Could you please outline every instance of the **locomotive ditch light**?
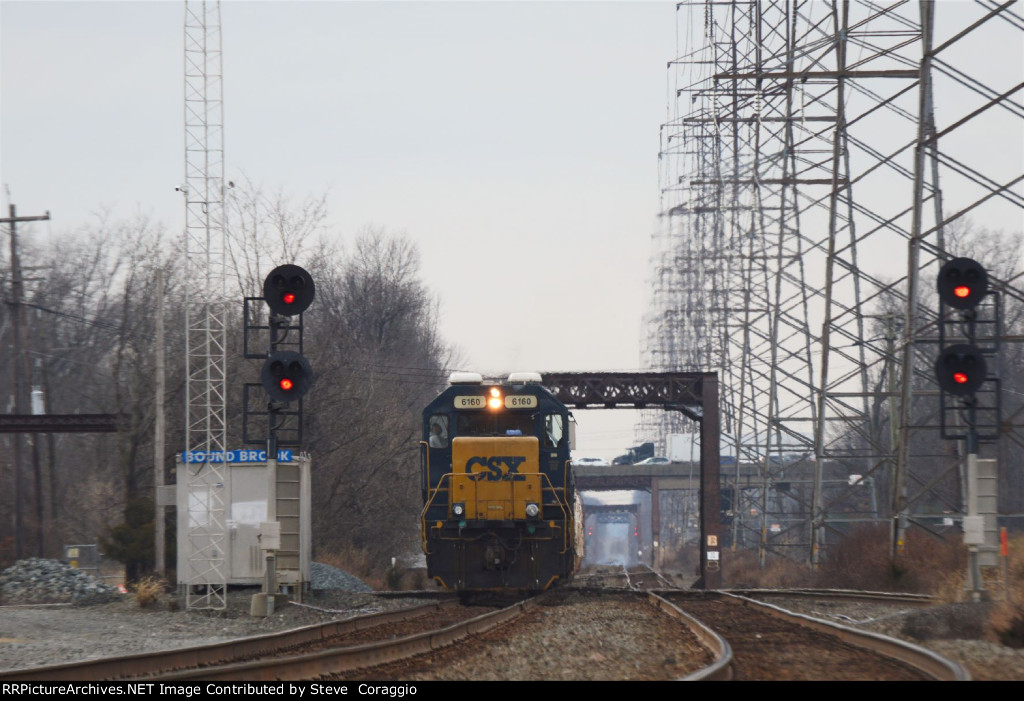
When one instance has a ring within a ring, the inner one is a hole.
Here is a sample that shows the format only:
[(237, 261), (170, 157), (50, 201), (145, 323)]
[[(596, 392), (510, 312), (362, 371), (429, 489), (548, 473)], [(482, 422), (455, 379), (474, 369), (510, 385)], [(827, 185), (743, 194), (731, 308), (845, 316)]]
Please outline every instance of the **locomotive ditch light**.
[(984, 357), (977, 347), (969, 344), (957, 344), (941, 350), (936, 360), (934, 368), (940, 388), (947, 393), (958, 396), (969, 396), (974, 394), (980, 387), (987, 377), (987, 367)]
[(536, 503), (531, 502), (526, 504), (525, 510), (527, 517), (531, 519), (538, 519), (540, 514), (540, 506)]
[(465, 515), (465, 503), (452, 503), (452, 513), (454, 517), (458, 519), (462, 519)]

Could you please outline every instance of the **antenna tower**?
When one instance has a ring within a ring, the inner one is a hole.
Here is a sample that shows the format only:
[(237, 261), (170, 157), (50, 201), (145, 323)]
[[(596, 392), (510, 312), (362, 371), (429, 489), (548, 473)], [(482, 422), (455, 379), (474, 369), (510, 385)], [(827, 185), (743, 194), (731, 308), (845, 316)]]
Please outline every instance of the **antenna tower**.
[(202, 455), (196, 462), (184, 461), (182, 479), (187, 479), (188, 571), (179, 579), (187, 584), (187, 607), (195, 609), (222, 609), (226, 607), (228, 538), (226, 526), (225, 463), (207, 459), (226, 450), (226, 298), (224, 188), (224, 147), (220, 2), (185, 0), (184, 54), (185, 78), (184, 112), (185, 132), (185, 262), (190, 284), (186, 287), (187, 398), (186, 421), (186, 455)]

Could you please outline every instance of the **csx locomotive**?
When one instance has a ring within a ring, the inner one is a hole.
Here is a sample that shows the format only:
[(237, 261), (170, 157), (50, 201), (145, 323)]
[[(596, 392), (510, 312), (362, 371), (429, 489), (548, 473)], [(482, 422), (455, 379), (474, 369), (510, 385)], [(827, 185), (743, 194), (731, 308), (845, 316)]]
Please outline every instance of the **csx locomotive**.
[(484, 382), (480, 374), (459, 372), (451, 375), (448, 387), (424, 409), (422, 418), (421, 473), (423, 508), (421, 515), (421, 544), (426, 557), (428, 575), (446, 589), (456, 591), (541, 591), (572, 578), (582, 557), (582, 505), (576, 494), (570, 462), (572, 429), (570, 411), (543, 387), (538, 373), (512, 373), (506, 382)]

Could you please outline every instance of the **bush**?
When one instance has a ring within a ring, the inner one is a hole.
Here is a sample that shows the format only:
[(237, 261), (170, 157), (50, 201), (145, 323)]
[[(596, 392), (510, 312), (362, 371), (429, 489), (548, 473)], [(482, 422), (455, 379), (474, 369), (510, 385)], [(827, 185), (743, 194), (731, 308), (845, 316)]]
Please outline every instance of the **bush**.
[(402, 589), (404, 570), (400, 565), (393, 565), (386, 570), (385, 577), (385, 585), (387, 590), (392, 591), (397, 591)]
[(822, 587), (937, 594), (949, 586), (950, 577), (958, 571), (961, 583), (966, 562), (966, 549), (958, 539), (940, 540), (918, 530), (907, 531), (903, 554), (893, 560), (888, 525), (871, 525), (859, 527), (829, 548), (827, 560), (820, 565), (816, 578), (817, 585)]
[(140, 608), (152, 608), (158, 604), (160, 599), (160, 595), (164, 590), (164, 584), (158, 577), (147, 577), (135, 583), (134, 588), (135, 599)]
[(809, 566), (771, 553), (767, 555), (764, 567), (761, 566), (758, 552), (750, 550), (738, 550), (728, 554), (724, 561), (722, 578), (724, 587), (733, 588), (795, 588), (808, 586), (812, 576)]
[(1014, 648), (1024, 648), (1024, 605), (1008, 603), (995, 606), (990, 618), (991, 628), (1001, 644)]
[(155, 506), (152, 500), (147, 497), (137, 497), (128, 501), (125, 510), (125, 522), (112, 527), (106, 537), (100, 537), (100, 546), (102, 551), (125, 566), (125, 578), (128, 583), (140, 581), (143, 573), (152, 571), (155, 557)]

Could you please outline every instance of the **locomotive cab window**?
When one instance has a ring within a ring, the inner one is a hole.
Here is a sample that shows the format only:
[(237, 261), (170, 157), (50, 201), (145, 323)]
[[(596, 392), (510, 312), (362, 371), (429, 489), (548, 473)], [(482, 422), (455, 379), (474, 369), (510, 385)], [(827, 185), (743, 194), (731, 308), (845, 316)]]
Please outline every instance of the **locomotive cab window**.
[(494, 414), (487, 412), (466, 412), (458, 415), (456, 436), (507, 436), (534, 435), (533, 417), (529, 414), (514, 412), (501, 412)]
[(429, 444), (431, 448), (447, 448), (449, 443), (448, 416), (441, 414), (435, 414), (430, 417), (429, 422), (430, 431)]
[(545, 438), (546, 437), (545, 445), (548, 447), (555, 447), (560, 444), (564, 433), (563, 417), (559, 414), (549, 414), (544, 417)]

